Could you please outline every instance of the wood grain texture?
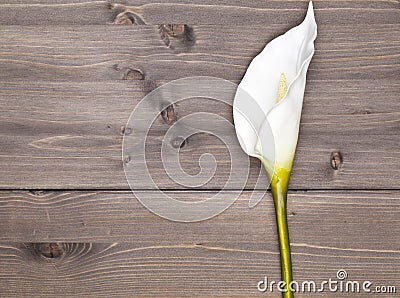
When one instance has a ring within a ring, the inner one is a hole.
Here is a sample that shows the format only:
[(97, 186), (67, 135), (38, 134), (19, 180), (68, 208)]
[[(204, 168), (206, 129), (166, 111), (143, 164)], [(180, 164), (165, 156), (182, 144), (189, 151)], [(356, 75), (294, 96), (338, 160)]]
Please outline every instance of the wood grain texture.
[[(32, 290), (40, 289), (42, 296), (74, 296), (78, 293), (90, 296), (155, 296), (160, 297), (197, 295), (207, 297), (218, 295), (229, 297), (242, 296), (248, 297), (257, 295), (256, 283), (265, 276), (278, 281), (279, 275), (279, 260), (272, 200), (269, 195), (255, 208), (249, 209), (247, 204), (250, 192), (245, 192), (233, 206), (217, 217), (198, 223), (175, 223), (160, 218), (146, 210), (129, 192), (50, 192), (2, 191), (0, 201), (0, 232), (2, 244), (0, 248), (0, 267), (8, 267), (0, 275), (0, 284), (3, 296), (29, 296)], [(295, 279), (299, 281), (312, 280), (318, 282), (335, 277), (337, 270), (346, 268), (350, 280), (370, 280), (375, 285), (393, 285), (399, 287), (398, 273), (400, 269), (400, 230), (396, 223), (400, 215), (400, 195), (399, 191), (361, 192), (350, 191), (344, 192), (298, 191), (289, 193), (289, 223), (291, 235)], [(169, 192), (177, 199), (209, 197), (213, 192)], [(338, 297), (336, 293), (326, 292), (317, 297)], [(361, 293), (355, 297), (365, 297)], [(311, 297), (307, 294), (298, 297)], [(38, 244), (42, 242), (55, 244)]]
[[(262, 50), (266, 43), (288, 30), (293, 24), (269, 25), (267, 26), (191, 26), (181, 38), (170, 36), (167, 32), (173, 33), (157, 26), (119, 26), (115, 25), (93, 26), (85, 26), (83, 30), (76, 26), (54, 26), (44, 28), (40, 26), (5, 26), (0, 29), (0, 36), (2, 37), (0, 62), (1, 70), (0, 81), (46, 81), (64, 81), (73, 82), (129, 80), (126, 75), (129, 70), (142, 70), (145, 80), (164, 83), (174, 79), (196, 75), (209, 75), (239, 82), (252, 58)], [(331, 25), (319, 25), (319, 33), (316, 43), (316, 52), (309, 69), (308, 75), (309, 79), (330, 80), (339, 80), (398, 79), (400, 30), (398, 25)], [(187, 44), (193, 37), (194, 43)], [(168, 37), (169, 42), (164, 39)]]
[[(287, 24), (264, 27), (191, 26), (196, 39), (194, 44), (187, 48), (182, 40), (172, 38), (168, 47), (162, 37), (170, 32), (155, 26), (85, 26), (85, 31), (73, 26), (40, 27), (32, 26), (21, 27), (7, 26), (1, 28), (0, 65), (4, 71), (0, 72), (1, 131), (0, 142), (3, 150), (0, 155), (1, 175), (0, 188), (52, 189), (95, 188), (128, 189), (122, 167), (121, 148), (123, 129), (135, 105), (150, 91), (170, 80), (193, 75), (210, 75), (238, 82), (250, 61), (267, 41), (286, 30)], [(341, 189), (345, 188), (370, 189), (397, 189), (399, 185), (399, 155), (398, 145), (400, 141), (399, 102), (399, 65), (400, 31), (397, 25), (354, 25), (350, 26), (320, 25), (315, 57), (310, 66), (301, 126), (301, 132), (291, 185), (291, 189)], [(203, 189), (222, 188), (229, 174), (230, 165), (223, 145), (215, 138), (202, 134), (191, 137), (181, 151), (183, 169), (198, 169), (197, 156), (209, 150), (219, 162), (216, 176)], [(172, 189), (179, 186), (166, 177), (159, 161), (160, 140), (171, 124), (160, 116), (156, 122), (148, 141), (150, 166), (158, 187)], [(204, 100), (190, 101), (174, 106), (174, 114), (178, 119), (195, 111), (216, 112), (231, 121), (231, 107)], [(338, 170), (332, 169), (330, 159), (332, 152), (341, 152), (344, 165)], [(253, 161), (248, 188), (253, 188), (259, 168), (259, 163)], [(234, 135), (233, 129), (227, 133)]]
[[(266, 276), (271, 280), (279, 280), (279, 256), (273, 251), (232, 250), (222, 247), (211, 247), (200, 245), (184, 245), (137, 247), (133, 244), (119, 243), (100, 244), (82, 243), (72, 243), (62, 244), (64, 252), (59, 258), (46, 258), (36, 250), (34, 245), (27, 244), (5, 243), (0, 246), (0, 264), (7, 267), (7, 271), (0, 275), (0, 283), (3, 295), (11, 297), (31, 296), (33, 291), (40, 291), (41, 297), (68, 297), (72, 296), (99, 297), (211, 297), (219, 296), (228, 297), (257, 297), (261, 295), (257, 290), (257, 283)], [(346, 268), (352, 280), (371, 281), (373, 285), (393, 285), (398, 287), (396, 275), (400, 269), (398, 262), (392, 262), (399, 259), (399, 251), (375, 251), (323, 249), (304, 246), (293, 248), (294, 277), (300, 282), (313, 280), (318, 284), (330, 278), (336, 280), (336, 273), (341, 267)], [(296, 297), (350, 297), (365, 297), (366, 293), (333, 293), (325, 292), (300, 294)], [(397, 294), (369, 294), (373, 297), (393, 297)], [(263, 293), (269, 297), (282, 297), (275, 289), (275, 293)]]
[[(145, 95), (170, 80), (198, 75), (219, 77), (238, 84), (251, 60), (268, 42), (300, 22), (304, 16), (308, 1), (178, 0), (124, 0), (96, 1), (74, 0), (0, 0), (0, 297), (282, 297), (279, 293), (257, 293), (257, 282), (266, 277), (279, 281), (280, 272), (275, 217), (270, 192), (255, 208), (249, 209), (248, 202), (254, 188), (266, 189), (255, 184), (260, 168), (257, 160), (252, 160), (246, 189), (232, 206), (220, 215), (209, 220), (188, 224), (165, 220), (147, 210), (129, 190), (123, 169), (132, 165), (133, 149), (121, 157), (123, 136), (134, 137), (141, 128), (126, 126), (129, 115)], [(288, 199), (288, 215), (295, 281), (336, 279), (338, 269), (346, 269), (350, 280), (370, 280), (373, 285), (396, 286), (400, 291), (400, 187), (400, 100), (400, 2), (396, 0), (314, 0), (318, 29), (315, 54), (309, 70), (298, 145)], [(194, 112), (213, 112), (232, 122), (232, 107), (207, 99), (187, 99), (163, 111), (155, 104), (158, 115), (148, 135), (146, 151), (149, 169), (158, 187), (171, 197), (181, 200), (197, 200), (212, 197), (227, 182), (230, 166), (227, 147), (217, 138), (204, 133), (191, 136), (182, 142), (178, 132), (165, 142), (180, 154), (181, 167), (194, 176), (200, 169), (198, 159), (205, 152), (215, 156), (218, 168), (212, 180), (197, 189), (189, 189), (168, 179), (160, 160), (161, 139), (175, 122)], [(338, 293), (299, 294), (295, 297), (338, 297)], [(365, 297), (364, 293), (340, 293), (340, 297)], [(370, 294), (371, 297), (393, 297), (397, 294)], [(233, 128), (219, 133), (225, 136), (234, 136)], [(239, 184), (224, 192), (234, 195)], [(138, 185), (145, 185), (144, 177), (137, 175)], [(149, 195), (155, 194), (144, 187), (139, 187)]]
[[(163, 245), (171, 245), (175, 243), (202, 243), (214, 246), (228, 246), (232, 248), (261, 249), (266, 246), (270, 249), (276, 248), (275, 221), (272, 199), (270, 193), (266, 194), (262, 202), (254, 208), (248, 208), (248, 201), (251, 191), (244, 191), (237, 201), (224, 212), (210, 220), (191, 224), (171, 222), (149, 212), (130, 191), (33, 191), (1, 191), (0, 212), (2, 220), (0, 224), (0, 240), (4, 242), (55, 242), (59, 241), (74, 242), (118, 242), (125, 241), (143, 245), (153, 245), (155, 241)], [(318, 246), (324, 246), (328, 244), (342, 248), (369, 249), (381, 249), (397, 250), (400, 244), (400, 234), (399, 227), (396, 223), (400, 210), (400, 193), (396, 191), (379, 191), (375, 192), (363, 191), (291, 191), (289, 197), (288, 205), (289, 223), (293, 243), (307, 243)], [(199, 200), (212, 197), (217, 192), (205, 191), (169, 191), (165, 193), (178, 200)]]
[[(50, 1), (46, 0), (26, 2), (18, 0), (5, 0), (0, 5), (0, 25), (28, 25), (73, 24), (79, 25), (104, 24), (113, 22), (117, 16), (126, 12), (135, 24), (189, 24), (193, 25), (202, 24), (216, 24), (241, 25), (256, 24), (260, 25), (269, 24), (285, 24), (299, 22), (303, 17), (308, 1), (252, 1), (248, 3), (241, 1), (187, 1), (183, 0), (167, 1), (113, 1)], [(395, 0), (381, 1), (377, 0), (367, 1), (313, 1), (320, 24), (331, 24), (335, 23), (344, 24), (398, 24), (399, 12), (399, 2)]]

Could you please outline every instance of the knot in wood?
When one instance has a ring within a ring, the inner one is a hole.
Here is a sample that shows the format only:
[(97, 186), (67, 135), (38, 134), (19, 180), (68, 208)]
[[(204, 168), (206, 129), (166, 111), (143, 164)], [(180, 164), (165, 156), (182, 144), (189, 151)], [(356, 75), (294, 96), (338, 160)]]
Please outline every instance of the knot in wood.
[(160, 36), (165, 45), (176, 51), (188, 51), (194, 44), (196, 39), (195, 37), (193, 28), (191, 26), (184, 24), (164, 24), (159, 26), (159, 30)]
[(59, 258), (63, 255), (65, 254), (65, 245), (62, 243), (35, 243), (34, 246), (35, 251), (40, 255), (46, 258)]
[(175, 137), (177, 138), (172, 139), (171, 144), (173, 148), (183, 148), (186, 144), (186, 140), (184, 138), (180, 137)]
[(338, 151), (334, 151), (336, 152), (332, 152), (331, 155), (330, 159), (331, 167), (335, 170), (339, 170), (341, 167), (343, 162), (343, 158), (341, 153)]
[(132, 128), (124, 126), (121, 126), (120, 130), (122, 135), (130, 135), (132, 132), (133, 131)]
[(186, 26), (188, 25), (182, 24), (166, 24), (162, 25), (163, 28), (168, 35), (172, 37), (176, 37), (178, 38), (184, 36), (185, 34)]
[(123, 11), (116, 15), (113, 23), (119, 25), (145, 25), (145, 23), (144, 21), (138, 14), (131, 11)]
[(177, 119), (175, 112), (174, 106), (172, 104), (168, 106), (162, 111), (161, 110), (161, 115), (163, 119), (166, 123), (170, 125), (174, 123)]
[(129, 68), (126, 72), (123, 78), (125, 80), (144, 80), (145, 76), (143, 71), (139, 69), (133, 69)]
[(127, 164), (131, 161), (131, 157), (128, 155), (124, 157), (123, 160), (124, 163)]

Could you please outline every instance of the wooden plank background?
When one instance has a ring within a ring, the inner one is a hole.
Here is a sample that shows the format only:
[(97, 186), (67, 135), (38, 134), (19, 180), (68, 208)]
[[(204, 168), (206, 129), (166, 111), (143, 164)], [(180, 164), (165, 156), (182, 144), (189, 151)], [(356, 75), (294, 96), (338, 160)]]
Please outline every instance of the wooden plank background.
[[(0, 7), (0, 297), (52, 296), (127, 297), (166, 297), (203, 296), (245, 297), (260, 296), (255, 285), (265, 276), (278, 281), (280, 272), (276, 229), (270, 192), (256, 208), (248, 209), (248, 201), (261, 165), (252, 159), (247, 188), (235, 204), (215, 218), (197, 223), (174, 223), (158, 217), (144, 208), (130, 191), (124, 174), (121, 154), (123, 134), (135, 128), (125, 127), (130, 114), (139, 101), (152, 90), (174, 79), (198, 75), (214, 76), (238, 83), (252, 58), (272, 39), (300, 22), (306, 13), (307, 1), (242, 1), (131, 0), (111, 1), (55, 0), (2, 0)], [(331, 1), (313, 1), (319, 34), (316, 43), (316, 52), (309, 69), (298, 146), (289, 193), (289, 216), (295, 279), (320, 281), (335, 277), (337, 270), (346, 269), (351, 280), (371, 280), (374, 285), (395, 285), (400, 292), (400, 169), (400, 100), (400, 2), (395, 0)], [(184, 188), (167, 178), (159, 161), (161, 139), (173, 121), (196, 111), (214, 111), (232, 122), (231, 107), (204, 99), (188, 100), (174, 106), (166, 113), (161, 111), (148, 140), (150, 166), (156, 184), (177, 199), (208, 198), (224, 186), (231, 168), (225, 146), (217, 138), (202, 134), (191, 136), (180, 150), (182, 167), (189, 172), (198, 170), (198, 157), (203, 153), (212, 153), (218, 162), (217, 174), (210, 182), (196, 190)], [(298, 294), (302, 297), (338, 297), (339, 293)], [(395, 297), (394, 294), (370, 294), (377, 297)], [(276, 293), (267, 293), (272, 297), (281, 297)]]

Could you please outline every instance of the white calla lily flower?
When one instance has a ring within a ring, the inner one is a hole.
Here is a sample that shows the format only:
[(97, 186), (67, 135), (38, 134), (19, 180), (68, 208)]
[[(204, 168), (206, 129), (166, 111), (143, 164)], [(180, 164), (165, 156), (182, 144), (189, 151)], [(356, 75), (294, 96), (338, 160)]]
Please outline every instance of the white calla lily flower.
[[(263, 135), (263, 129), (269, 125), (274, 136), (275, 148), (275, 167), (291, 170), (292, 163), (297, 143), (302, 106), (308, 66), (314, 53), (314, 43), (317, 33), (317, 28), (314, 16), (312, 2), (310, 1), (307, 14), (304, 20), (299, 26), (295, 27), (268, 43), (262, 52), (254, 58), (240, 84), (234, 100), (234, 120), (236, 132), (241, 146), (248, 155), (262, 159), (270, 168), (274, 169), (274, 162), (271, 148), (272, 140), (260, 140), (259, 136)], [(246, 115), (243, 115), (241, 106), (252, 104), (246, 110)], [(258, 116), (261, 108), (263, 119)], [(249, 96), (255, 101), (248, 102)], [(271, 171), (267, 170), (270, 175)]]
[(294, 296), (289, 286), (292, 280), (292, 275), (289, 236), (287, 221), (287, 191), (294, 157), (298, 139), (300, 121), (308, 67), (314, 53), (314, 41), (317, 35), (317, 27), (314, 15), (312, 2), (310, 1), (306, 17), (302, 23), (268, 43), (262, 52), (253, 59), (236, 92), (233, 113), (236, 132), (241, 147), (248, 155), (259, 158), (266, 170), (271, 180), (271, 189), (274, 200), (281, 258), (282, 281), (285, 283), (283, 297), (289, 298)]

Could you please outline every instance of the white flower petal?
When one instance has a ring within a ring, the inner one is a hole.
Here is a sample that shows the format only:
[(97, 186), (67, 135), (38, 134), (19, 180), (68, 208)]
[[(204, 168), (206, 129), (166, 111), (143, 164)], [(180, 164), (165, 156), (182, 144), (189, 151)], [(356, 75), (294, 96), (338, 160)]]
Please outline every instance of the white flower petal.
[[(310, 1), (307, 14), (303, 22), (298, 26), (293, 28), (270, 42), (258, 56), (253, 59), (238, 89), (234, 102), (234, 121), (237, 135), (243, 149), (248, 154), (254, 156), (261, 154), (263, 158), (268, 160), (271, 155), (271, 146), (273, 142), (266, 132), (268, 127), (266, 119), (271, 127), (275, 140), (275, 158), (278, 166), (291, 166), (297, 142), (299, 125), (305, 86), (307, 69), (314, 52), (314, 46), (313, 42), (316, 38), (317, 28), (314, 16), (312, 2)], [(289, 85), (286, 96), (278, 103), (276, 103), (279, 79), (283, 72)], [(237, 112), (246, 105), (246, 112)], [(260, 109), (265, 121), (260, 121)], [(247, 93), (255, 100), (249, 100), (248, 96), (242, 96)], [(261, 142), (258, 142), (258, 135), (263, 135)]]

